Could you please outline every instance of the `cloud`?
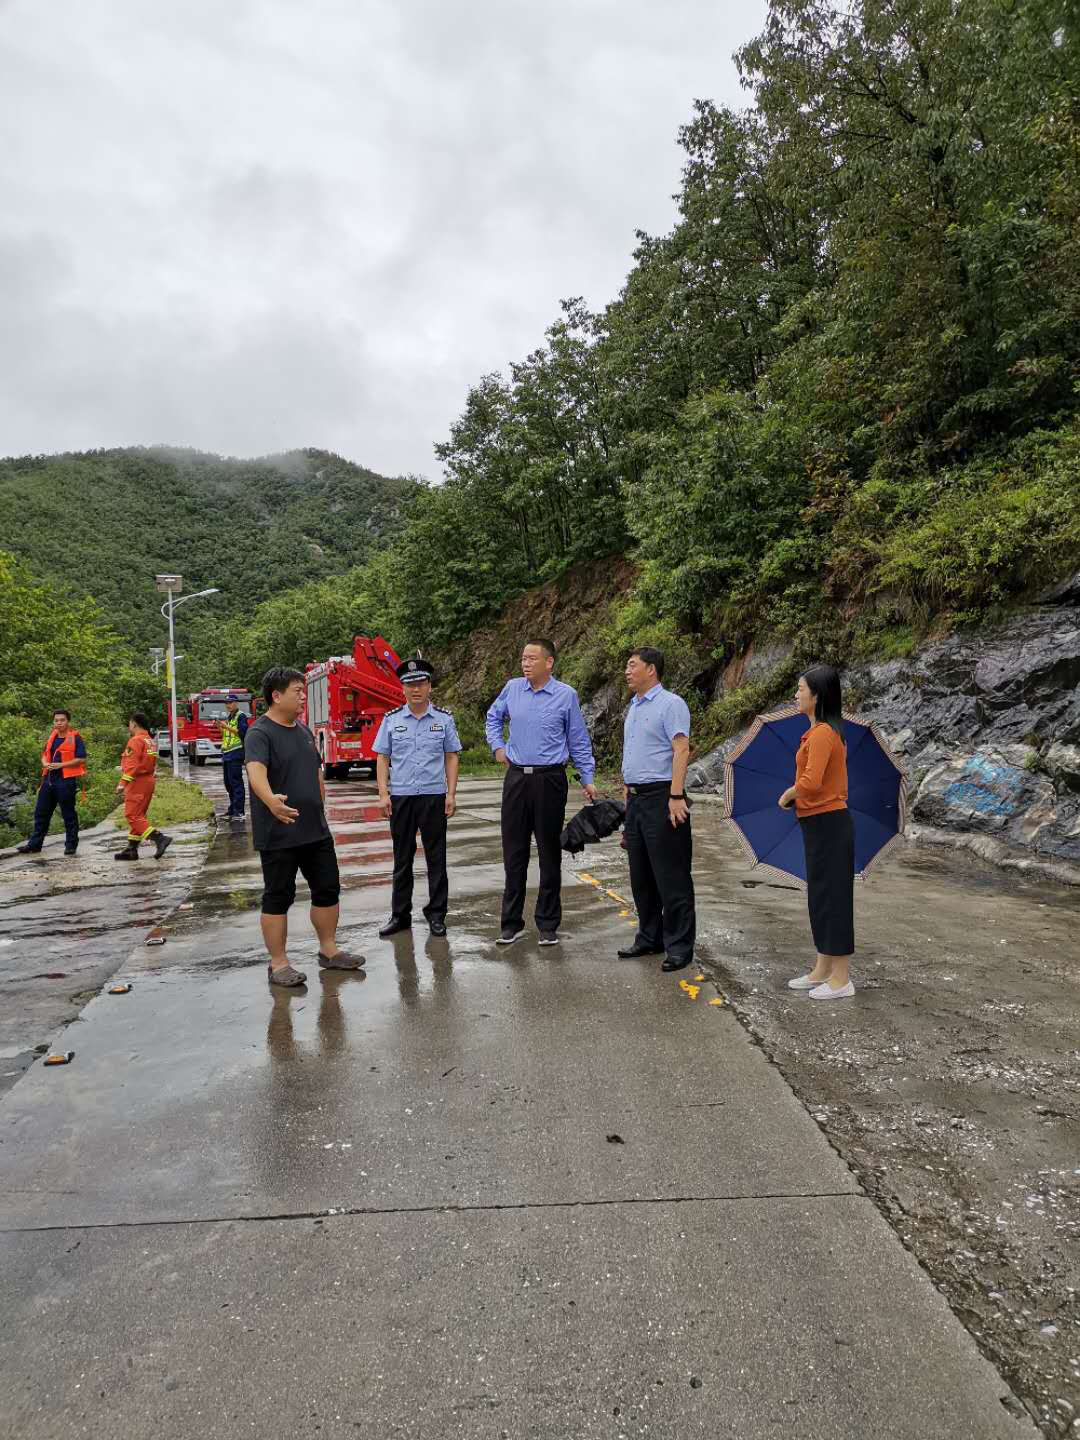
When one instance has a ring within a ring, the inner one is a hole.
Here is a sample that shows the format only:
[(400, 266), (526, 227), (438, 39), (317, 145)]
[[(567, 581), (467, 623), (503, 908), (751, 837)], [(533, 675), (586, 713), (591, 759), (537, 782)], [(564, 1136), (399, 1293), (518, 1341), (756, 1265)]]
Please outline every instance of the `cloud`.
[(761, 26), (765, 0), (727, 8), (709, 0), (550, 0), (546, 5), (503, 0), (230, 0), (187, 0), (181, 7), (14, 0), (0, 7), (0, 341), (0, 454), (164, 442), (245, 455), (308, 445), (332, 448), (382, 471), (437, 473), (431, 449), (461, 411), (469, 384), (534, 348), (565, 295), (582, 294), (597, 307), (615, 295), (628, 267), (635, 228), (669, 228), (681, 161), (674, 137), (697, 95), (741, 103), (730, 52)]

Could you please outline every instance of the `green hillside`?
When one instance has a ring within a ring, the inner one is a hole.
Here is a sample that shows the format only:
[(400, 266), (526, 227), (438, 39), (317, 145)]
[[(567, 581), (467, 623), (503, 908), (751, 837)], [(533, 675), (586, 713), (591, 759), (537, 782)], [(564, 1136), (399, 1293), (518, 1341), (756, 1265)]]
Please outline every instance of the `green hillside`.
[[(256, 677), (267, 655), (314, 656), (347, 644), (354, 627), (381, 631), (401, 653), (417, 645), (459, 675), (465, 667), (480, 705), (484, 656), (468, 656), (477, 635), (509, 625), (519, 598), (574, 570), (631, 559), (633, 579), (588, 630), (576, 629), (562, 668), (588, 693), (621, 670), (629, 644), (656, 643), (669, 653), (668, 678), (692, 699), (700, 742), (717, 738), (789, 685), (793, 665), (908, 652), (927, 632), (980, 623), (1080, 565), (1080, 13), (1074, 0), (849, 0), (771, 0), (764, 29), (735, 56), (749, 104), (738, 110), (696, 100), (678, 137), (684, 158), (676, 223), (666, 235), (641, 234), (622, 291), (598, 311), (571, 297), (535, 348), (501, 372), (478, 377), (438, 453), (445, 483), (419, 489), (390, 547), (341, 578), (301, 587), (216, 632), (213, 673)], [(752, 642), (791, 657), (763, 689), (718, 693), (723, 673)], [(560, 604), (583, 598), (569, 577)]]
[[(325, 451), (309, 450), (251, 460), (228, 459), (195, 451), (160, 447), (123, 449), (0, 460), (0, 534), (5, 548), (23, 560), (34, 575), (97, 600), (107, 622), (139, 651), (162, 642), (163, 627), (153, 586), (154, 573), (177, 571), (184, 575), (186, 592), (216, 585), (222, 594), (208, 603), (215, 623), (244, 611), (286, 588), (342, 572), (369, 557), (378, 541), (397, 529), (403, 505), (416, 486), (410, 479), (384, 477)], [(205, 610), (197, 623), (188, 611), (197, 630), (212, 618)]]

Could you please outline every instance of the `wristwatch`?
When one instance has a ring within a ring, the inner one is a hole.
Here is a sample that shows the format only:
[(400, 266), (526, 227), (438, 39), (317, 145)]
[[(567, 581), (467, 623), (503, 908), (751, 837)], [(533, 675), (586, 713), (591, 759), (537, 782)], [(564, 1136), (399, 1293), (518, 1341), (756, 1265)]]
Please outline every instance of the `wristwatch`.
[(687, 798), (685, 793), (679, 794), (672, 793), (669, 794), (669, 800), (684, 800)]

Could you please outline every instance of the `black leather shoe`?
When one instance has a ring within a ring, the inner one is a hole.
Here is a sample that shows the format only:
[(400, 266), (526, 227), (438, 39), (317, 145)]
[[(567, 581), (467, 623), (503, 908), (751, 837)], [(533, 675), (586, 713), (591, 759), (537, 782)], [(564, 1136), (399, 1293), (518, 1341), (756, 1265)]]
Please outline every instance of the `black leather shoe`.
[(411, 929), (411, 919), (399, 919), (393, 916), (388, 923), (378, 931), (380, 938), (388, 938), (399, 932)]
[(617, 951), (618, 958), (623, 959), (639, 958), (640, 957), (660, 955), (664, 954), (663, 949), (656, 949), (636, 943), (629, 948), (621, 949)]
[(24, 854), (35, 854), (40, 853), (41, 847), (36, 847), (26, 843), (16, 847), (17, 853)]
[(693, 956), (682, 958), (668, 956), (661, 965), (661, 970), (665, 972), (672, 972), (687, 967), (693, 963)]
[(434, 920), (429, 922), (429, 930), (431, 935), (437, 937), (444, 937), (447, 933), (447, 927), (443, 921)]
[(68, 857), (73, 856), (77, 853), (77, 847), (65, 847), (63, 854)]

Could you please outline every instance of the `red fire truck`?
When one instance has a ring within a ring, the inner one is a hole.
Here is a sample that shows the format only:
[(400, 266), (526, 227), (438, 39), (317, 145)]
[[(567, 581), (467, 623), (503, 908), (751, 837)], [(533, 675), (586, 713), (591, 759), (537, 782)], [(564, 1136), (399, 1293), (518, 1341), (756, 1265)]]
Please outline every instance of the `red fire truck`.
[[(238, 711), (254, 719), (256, 712), (256, 701), (250, 690), (243, 687), (212, 687), (186, 697), (178, 703), (177, 727), (178, 747), (194, 765), (204, 765), (208, 759), (221, 759), (221, 723), (227, 715), (226, 700), (231, 693), (239, 698)], [(171, 729), (171, 704), (167, 701), (168, 722)]]
[(395, 672), (400, 659), (383, 637), (356, 636), (353, 643), (353, 653), (306, 665), (306, 704), (300, 718), (316, 735), (326, 778), (344, 778), (352, 765), (365, 765), (373, 775), (376, 758), (372, 746), (384, 714), (404, 704), (404, 692)]

